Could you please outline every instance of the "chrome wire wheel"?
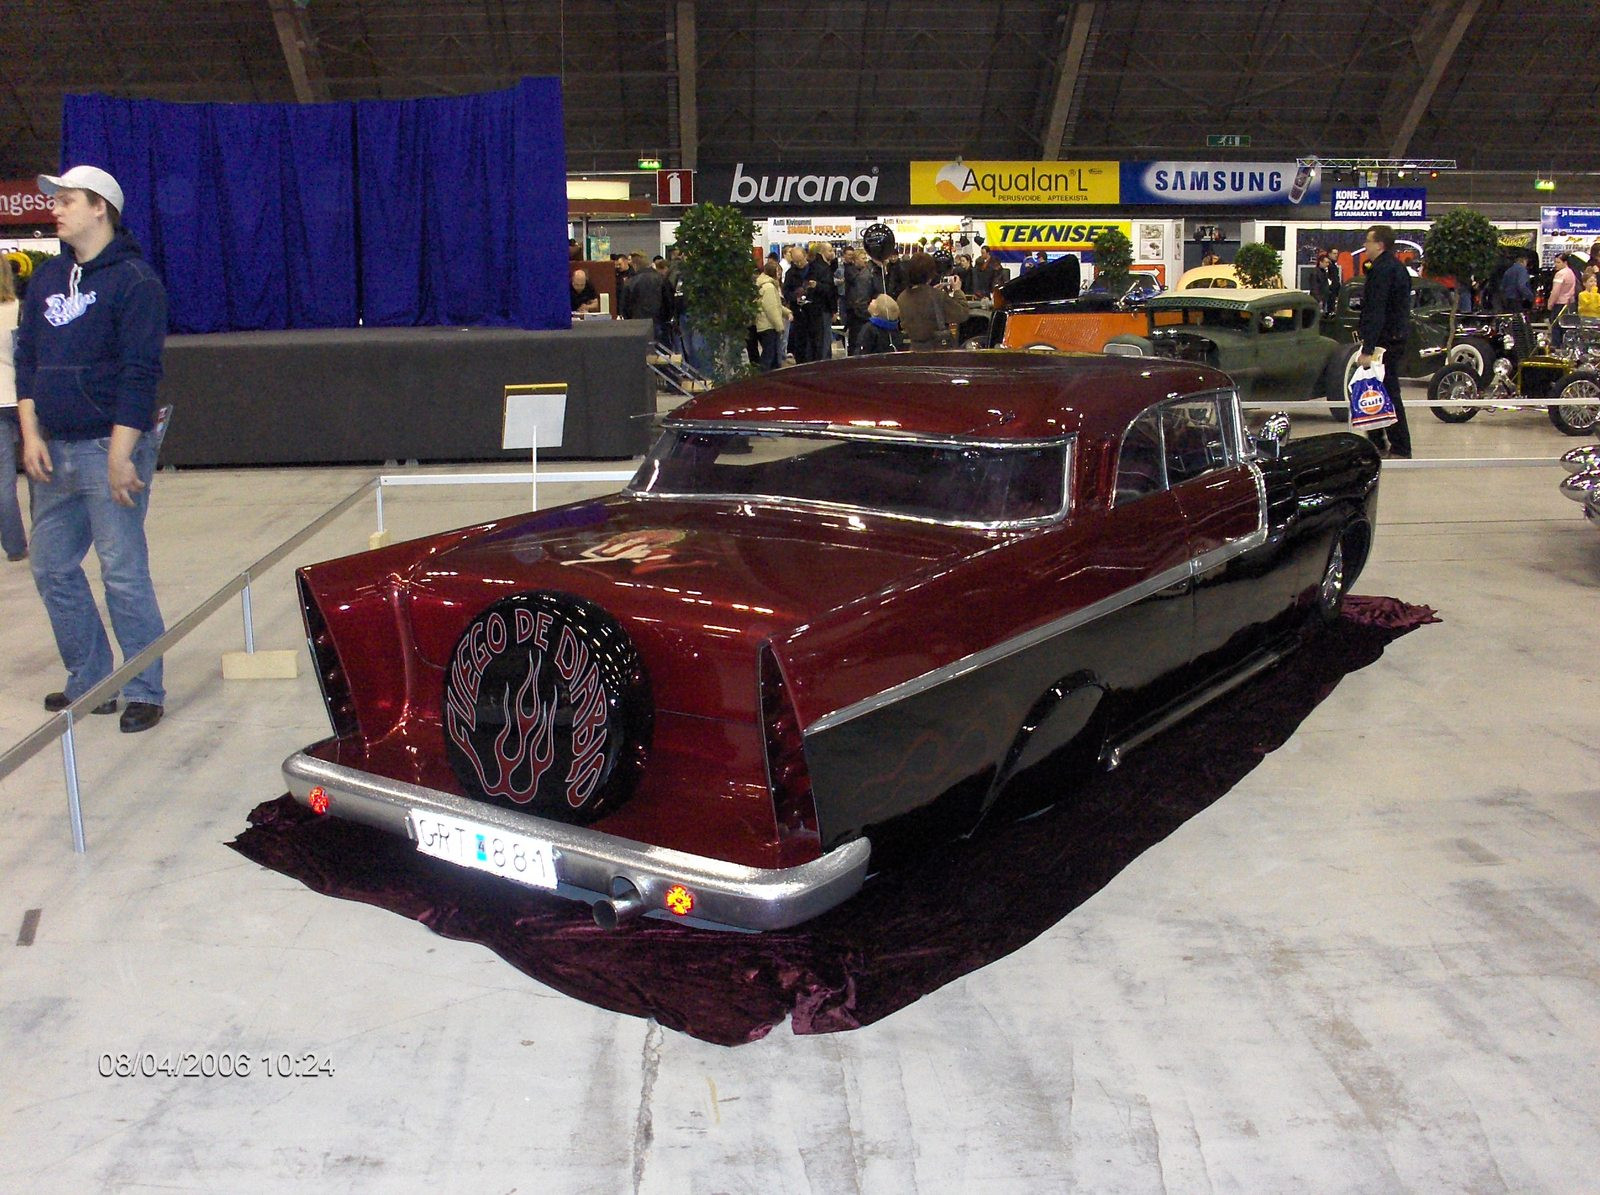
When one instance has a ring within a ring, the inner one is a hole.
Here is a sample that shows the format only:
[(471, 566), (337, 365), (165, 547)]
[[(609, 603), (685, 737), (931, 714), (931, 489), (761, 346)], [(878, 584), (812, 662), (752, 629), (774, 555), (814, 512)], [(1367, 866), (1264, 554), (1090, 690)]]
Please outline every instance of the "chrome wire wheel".
[(1345, 581), (1343, 543), (1342, 538), (1334, 545), (1319, 588), (1319, 612), (1324, 621), (1331, 622), (1338, 617), (1344, 597)]
[(1434, 381), (1430, 395), (1433, 413), (1443, 421), (1455, 423), (1470, 421), (1481, 409), (1472, 405), (1462, 405), (1462, 400), (1477, 400), (1483, 392), (1477, 377), (1471, 365), (1463, 363), (1446, 369)]
[(1570, 378), (1557, 392), (1558, 403), (1550, 408), (1551, 422), (1567, 435), (1583, 435), (1594, 429), (1600, 422), (1600, 380), (1590, 377), (1581, 376)]

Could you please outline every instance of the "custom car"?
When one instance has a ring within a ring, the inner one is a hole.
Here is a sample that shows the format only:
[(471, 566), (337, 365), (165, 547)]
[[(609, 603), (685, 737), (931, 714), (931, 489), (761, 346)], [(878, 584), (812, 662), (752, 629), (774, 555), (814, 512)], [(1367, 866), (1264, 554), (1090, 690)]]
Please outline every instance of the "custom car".
[(1559, 348), (1551, 346), (1549, 333), (1534, 333), (1523, 313), (1462, 316), (1485, 330), (1484, 340), (1491, 352), (1489, 367), (1481, 372), (1465, 361), (1449, 361), (1430, 380), (1429, 397), (1435, 416), (1448, 423), (1465, 423), (1499, 400), (1547, 400), (1546, 412), (1553, 426), (1568, 436), (1586, 436), (1600, 428), (1600, 327), (1574, 317)]
[(312, 810), (409, 836), (425, 854), (590, 903), (602, 926), (644, 914), (748, 931), (792, 926), (850, 898), (875, 868), (1007, 814), (1007, 781), (1047, 760), (1070, 768), (1108, 765), (1218, 693), (1274, 662), (1320, 620), (1334, 618), (1373, 541), (1379, 460), (1365, 439), (1343, 433), (1289, 442), (1281, 416), (1264, 442), (1246, 436), (1233, 381), (1202, 364), (1094, 356), (957, 351), (856, 358), (808, 365), (725, 386), (678, 407), (627, 489), (610, 496), (514, 516), (299, 569), (296, 583), (333, 734), (285, 761), (289, 791)]
[(1561, 480), (1560, 489), (1563, 495), (1583, 504), (1586, 518), (1593, 524), (1600, 525), (1600, 445), (1588, 444), (1563, 454), (1561, 462), (1568, 475)]
[(1121, 294), (1113, 295), (1103, 290), (1085, 292), (1079, 287), (1080, 272), (1059, 259), (1008, 282), (997, 290), (988, 344), (1000, 348), (1097, 352), (1117, 334), (1142, 331), (1146, 325), (1143, 309), (1144, 301), (1161, 290), (1160, 279), (1147, 272), (1131, 272)]
[(1214, 289), (1173, 292), (1150, 299), (1146, 305), (1147, 328), (1136, 334), (1118, 335), (1104, 346), (1107, 353), (1191, 361), (1223, 370), (1235, 381), (1244, 402), (1295, 401), (1326, 395), (1338, 411), (1348, 411), (1339, 344), (1320, 332), (1320, 308), (1308, 292), (1290, 290)]

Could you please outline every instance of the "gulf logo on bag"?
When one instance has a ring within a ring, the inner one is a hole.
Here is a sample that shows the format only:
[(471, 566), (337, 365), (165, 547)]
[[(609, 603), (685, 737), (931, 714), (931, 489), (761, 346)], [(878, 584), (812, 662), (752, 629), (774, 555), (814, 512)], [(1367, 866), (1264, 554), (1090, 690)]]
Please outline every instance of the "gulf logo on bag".
[(1364, 388), (1357, 394), (1356, 405), (1359, 412), (1364, 415), (1376, 415), (1382, 412), (1385, 406), (1387, 397), (1381, 386), (1373, 385)]

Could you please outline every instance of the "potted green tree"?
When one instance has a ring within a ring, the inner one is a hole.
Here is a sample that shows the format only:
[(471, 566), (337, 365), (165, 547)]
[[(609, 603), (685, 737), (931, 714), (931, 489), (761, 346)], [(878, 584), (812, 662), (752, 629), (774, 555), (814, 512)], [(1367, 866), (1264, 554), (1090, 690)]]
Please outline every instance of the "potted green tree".
[(1246, 287), (1260, 289), (1282, 286), (1281, 267), (1281, 257), (1275, 249), (1263, 242), (1248, 242), (1241, 245), (1233, 263), (1234, 270)]
[(751, 250), (754, 239), (753, 223), (734, 207), (702, 202), (686, 210), (677, 228), (677, 244), (684, 256), (683, 283), (687, 338), (703, 337), (711, 376), (720, 384), (748, 372), (741, 362), (747, 329), (754, 319), (756, 296)]
[[(1500, 252), (1498, 230), (1482, 213), (1470, 208), (1455, 208), (1436, 218), (1424, 238), (1424, 266), (1429, 276), (1453, 278), (1458, 288), (1471, 286), (1473, 280), (1487, 280), (1497, 264)], [(1459, 298), (1450, 314), (1449, 345), (1454, 346)]]
[(1118, 229), (1108, 228), (1095, 237), (1093, 243), (1096, 284), (1103, 286), (1107, 293), (1118, 299), (1124, 294), (1128, 285), (1133, 257), (1131, 240)]

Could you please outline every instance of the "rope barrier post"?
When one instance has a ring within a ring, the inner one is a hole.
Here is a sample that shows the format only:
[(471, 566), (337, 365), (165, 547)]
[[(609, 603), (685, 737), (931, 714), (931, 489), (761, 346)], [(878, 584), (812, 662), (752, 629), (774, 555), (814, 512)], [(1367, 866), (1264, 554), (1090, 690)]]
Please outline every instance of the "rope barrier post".
[(254, 634), (251, 577), (246, 572), (244, 585), (241, 591), (241, 601), (244, 637), (244, 649), (247, 654), (255, 655), (255, 638)]
[(75, 754), (74, 723), (72, 715), (69, 710), (65, 730), (61, 739), (63, 763), (74, 852), (81, 855), (86, 853), (86, 843), (80, 799), (79, 779)]

